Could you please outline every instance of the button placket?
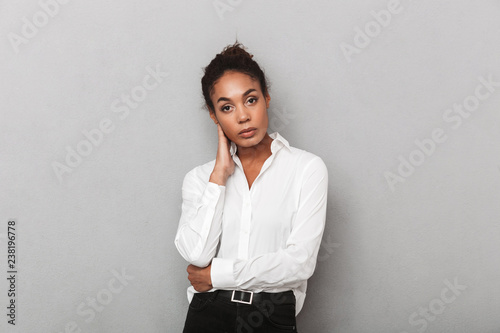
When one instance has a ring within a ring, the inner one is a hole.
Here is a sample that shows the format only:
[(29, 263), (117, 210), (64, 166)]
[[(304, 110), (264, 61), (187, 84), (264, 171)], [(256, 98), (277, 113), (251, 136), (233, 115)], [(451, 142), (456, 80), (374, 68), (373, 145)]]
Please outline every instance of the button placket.
[[(241, 211), (240, 228), (238, 248), (238, 258), (243, 259), (248, 259), (249, 255), (248, 253), (249, 249), (250, 228), (251, 222), (252, 212), (251, 208), (250, 192), (246, 186), (247, 189), (243, 191), (242, 206)], [(243, 171), (241, 174), (242, 182), (246, 183), (246, 178)]]

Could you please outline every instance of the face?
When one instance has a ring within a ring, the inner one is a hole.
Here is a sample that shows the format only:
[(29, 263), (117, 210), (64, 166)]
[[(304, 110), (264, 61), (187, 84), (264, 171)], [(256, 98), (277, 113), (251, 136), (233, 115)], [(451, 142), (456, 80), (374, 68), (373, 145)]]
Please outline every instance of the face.
[[(228, 71), (215, 83), (213, 93), (211, 97), (214, 107), (214, 112), (209, 113), (215, 124), (219, 123), (228, 138), (240, 147), (250, 147), (258, 144), (267, 135), (268, 121), (268, 117), (267, 108), (269, 107), (270, 97), (268, 94), (264, 96), (260, 86), (259, 82), (248, 75), (238, 72)], [(252, 129), (252, 131), (245, 133), (241, 132), (247, 129)]]

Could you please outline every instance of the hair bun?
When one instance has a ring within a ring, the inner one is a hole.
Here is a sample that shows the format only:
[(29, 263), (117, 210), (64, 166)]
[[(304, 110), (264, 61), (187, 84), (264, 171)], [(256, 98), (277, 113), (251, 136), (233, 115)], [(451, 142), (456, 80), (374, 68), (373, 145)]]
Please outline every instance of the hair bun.
[(226, 56), (245, 56), (249, 58), (253, 58), (253, 55), (249, 54), (240, 43), (236, 41), (233, 45), (230, 45), (225, 48), (221, 53), (221, 55)]

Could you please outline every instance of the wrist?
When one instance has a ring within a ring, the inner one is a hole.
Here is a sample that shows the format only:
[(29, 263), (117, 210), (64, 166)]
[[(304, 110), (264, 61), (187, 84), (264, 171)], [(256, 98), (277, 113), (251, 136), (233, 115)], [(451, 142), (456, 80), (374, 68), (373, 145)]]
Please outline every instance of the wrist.
[(213, 183), (215, 183), (219, 185), (225, 186), (228, 176), (224, 174), (226, 173), (213, 169), (215, 170), (211, 173), (209, 181)]

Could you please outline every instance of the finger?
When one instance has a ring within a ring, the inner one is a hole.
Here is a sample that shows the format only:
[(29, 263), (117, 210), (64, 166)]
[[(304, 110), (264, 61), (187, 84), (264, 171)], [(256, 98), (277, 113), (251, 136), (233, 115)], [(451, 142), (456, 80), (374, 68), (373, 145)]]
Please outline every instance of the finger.
[(219, 141), (220, 142), (222, 134), (222, 130), (219, 124), (217, 124), (218, 139)]
[(230, 143), (231, 141), (226, 134), (220, 125), (221, 124), (218, 124), (219, 130), (220, 139), (225, 140), (226, 140), (227, 143)]
[(226, 136), (222, 128), (218, 122), (217, 126), (218, 128), (218, 132), (219, 138), (223, 137), (227, 137)]

